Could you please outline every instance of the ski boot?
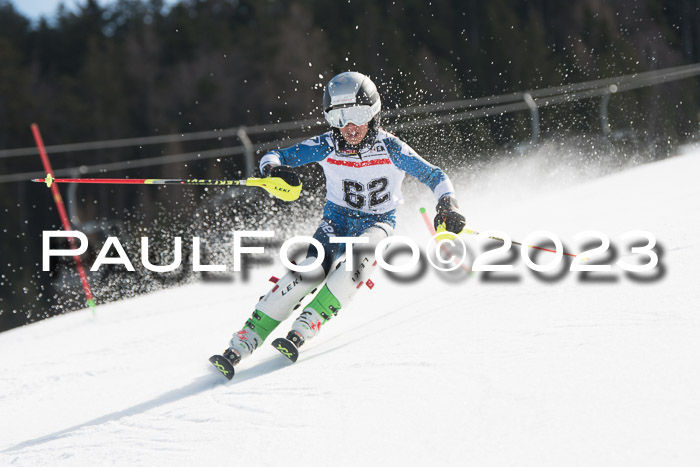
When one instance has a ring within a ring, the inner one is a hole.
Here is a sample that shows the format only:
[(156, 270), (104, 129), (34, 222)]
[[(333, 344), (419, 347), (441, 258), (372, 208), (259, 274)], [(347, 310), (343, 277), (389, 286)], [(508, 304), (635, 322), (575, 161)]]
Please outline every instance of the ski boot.
[(273, 347), (294, 363), (298, 358), (298, 349), (303, 345), (306, 340), (315, 336), (320, 330), (323, 319), (314, 309), (306, 308), (296, 320), (286, 338), (278, 338), (272, 342)]
[(314, 337), (320, 332), (321, 326), (337, 314), (341, 307), (339, 302), (325, 285), (317, 296), (304, 308), (304, 310), (296, 320), (286, 338), (278, 338), (272, 342), (273, 347), (294, 363), (298, 358), (298, 349), (303, 345), (305, 341)]
[(238, 364), (243, 358), (249, 357), (277, 326), (280, 322), (271, 318), (261, 311), (256, 309), (240, 331), (234, 334), (229, 343), (229, 348), (220, 355), (213, 355), (209, 360), (224, 376), (230, 380), (234, 374), (234, 366)]
[(228, 380), (232, 379), (235, 372), (234, 368), (241, 360), (244, 356), (248, 356), (257, 348), (259, 341), (259, 337), (255, 332), (244, 329), (234, 334), (230, 343), (230, 347), (223, 352), (222, 355), (214, 355), (208, 359)]

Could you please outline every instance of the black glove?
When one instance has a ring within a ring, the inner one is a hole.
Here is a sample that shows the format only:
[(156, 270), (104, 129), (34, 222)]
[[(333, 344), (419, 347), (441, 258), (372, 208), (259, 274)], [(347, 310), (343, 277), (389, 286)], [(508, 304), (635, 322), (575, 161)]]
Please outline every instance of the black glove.
[(287, 183), (292, 186), (297, 186), (301, 185), (301, 181), (299, 176), (293, 171), (291, 167), (284, 165), (272, 166), (268, 165), (263, 168), (262, 173), (264, 177), (278, 177), (282, 179)]
[(443, 196), (439, 201), (436, 207), (437, 214), (434, 219), (434, 225), (437, 230), (439, 224), (445, 223), (446, 230), (458, 234), (464, 229), (466, 221), (464, 216), (457, 211), (458, 207), (456, 199), (450, 196)]

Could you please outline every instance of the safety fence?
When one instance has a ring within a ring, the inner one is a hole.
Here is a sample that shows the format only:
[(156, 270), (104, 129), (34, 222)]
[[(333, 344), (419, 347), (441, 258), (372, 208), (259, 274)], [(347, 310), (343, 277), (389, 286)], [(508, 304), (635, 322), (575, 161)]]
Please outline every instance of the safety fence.
[[(403, 108), (383, 110), (382, 115), (399, 121), (386, 127), (389, 131), (398, 132), (431, 126), (448, 125), (467, 120), (529, 110), (531, 117), (531, 142), (536, 143), (540, 134), (539, 109), (546, 107), (588, 99), (601, 97), (600, 112), (601, 131), (608, 135), (610, 131), (607, 114), (608, 104), (612, 95), (637, 89), (689, 78), (700, 75), (700, 63), (668, 68), (534, 90), (425, 105), (417, 105)], [(239, 155), (243, 157), (244, 173), (249, 176), (254, 169), (254, 154), (258, 152), (296, 143), (305, 138), (288, 139), (253, 143), (251, 137), (293, 130), (307, 130), (327, 124), (320, 117), (301, 120), (250, 126), (241, 126), (224, 129), (143, 137), (52, 145), (46, 146), (46, 150), (53, 156), (70, 153), (161, 144), (213, 140), (231, 137), (239, 138), (240, 144), (235, 146), (126, 160), (116, 162), (100, 163), (63, 168), (55, 171), (56, 176), (93, 174), (121, 170), (156, 166)], [(0, 150), (0, 159), (35, 156), (38, 150), (34, 147)], [(40, 171), (0, 175), (0, 183), (22, 182), (45, 174)], [(406, 121), (401, 121), (401, 117), (411, 117)]]

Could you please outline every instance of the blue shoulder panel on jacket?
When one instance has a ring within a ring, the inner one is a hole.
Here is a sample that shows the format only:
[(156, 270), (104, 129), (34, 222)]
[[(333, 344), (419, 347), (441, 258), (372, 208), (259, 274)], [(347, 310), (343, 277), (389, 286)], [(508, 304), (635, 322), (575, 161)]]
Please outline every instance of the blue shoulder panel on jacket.
[(426, 185), (432, 190), (442, 181), (447, 179), (445, 173), (438, 167), (431, 164), (421, 157), (407, 144), (396, 137), (390, 137), (383, 140), (389, 153), (391, 159), (395, 166), (417, 179)]
[(328, 156), (334, 149), (328, 141), (329, 138), (328, 133), (324, 133), (287, 148), (269, 151), (279, 156), (281, 164), (294, 167), (308, 164), (314, 162), (319, 162)]

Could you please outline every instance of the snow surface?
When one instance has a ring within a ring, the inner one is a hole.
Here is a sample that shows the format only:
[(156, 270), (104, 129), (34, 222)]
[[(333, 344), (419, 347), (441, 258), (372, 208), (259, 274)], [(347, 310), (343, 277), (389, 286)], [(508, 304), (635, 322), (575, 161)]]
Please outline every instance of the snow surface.
[[(227, 382), (207, 363), (208, 356), (225, 348), (231, 333), (244, 323), (270, 275), (280, 275), (279, 265), (253, 270), (249, 280), (229, 283), (199, 283), (98, 307), (96, 316), (85, 310), (0, 333), (0, 465), (222, 465), (255, 466), (401, 465), (700, 466), (700, 325), (697, 262), (700, 252), (700, 219), (698, 215), (700, 148), (686, 154), (580, 184), (560, 183), (556, 189), (523, 190), (503, 172), (483, 183), (460, 187), (463, 210), (476, 227), (505, 230), (517, 241), (533, 230), (547, 229), (559, 234), (569, 249), (579, 250), (570, 238), (579, 231), (597, 229), (607, 233), (624, 258), (632, 261), (617, 237), (628, 230), (650, 230), (660, 243), (661, 263), (651, 281), (636, 280), (618, 269), (586, 281), (571, 272), (549, 281), (538, 278), (519, 261), (509, 281), (486, 281), (475, 275), (449, 280), (429, 268), (419, 280), (399, 282), (383, 272), (376, 274), (374, 290), (366, 289), (303, 350), (299, 361), (291, 366), (266, 343), (253, 357), (241, 364), (233, 381)], [(398, 232), (424, 243), (429, 237), (414, 203), (434, 204), (424, 187), (400, 210)], [(291, 322), (286, 322), (268, 339), (286, 334)], [(464, 239), (479, 246), (478, 236)]]

